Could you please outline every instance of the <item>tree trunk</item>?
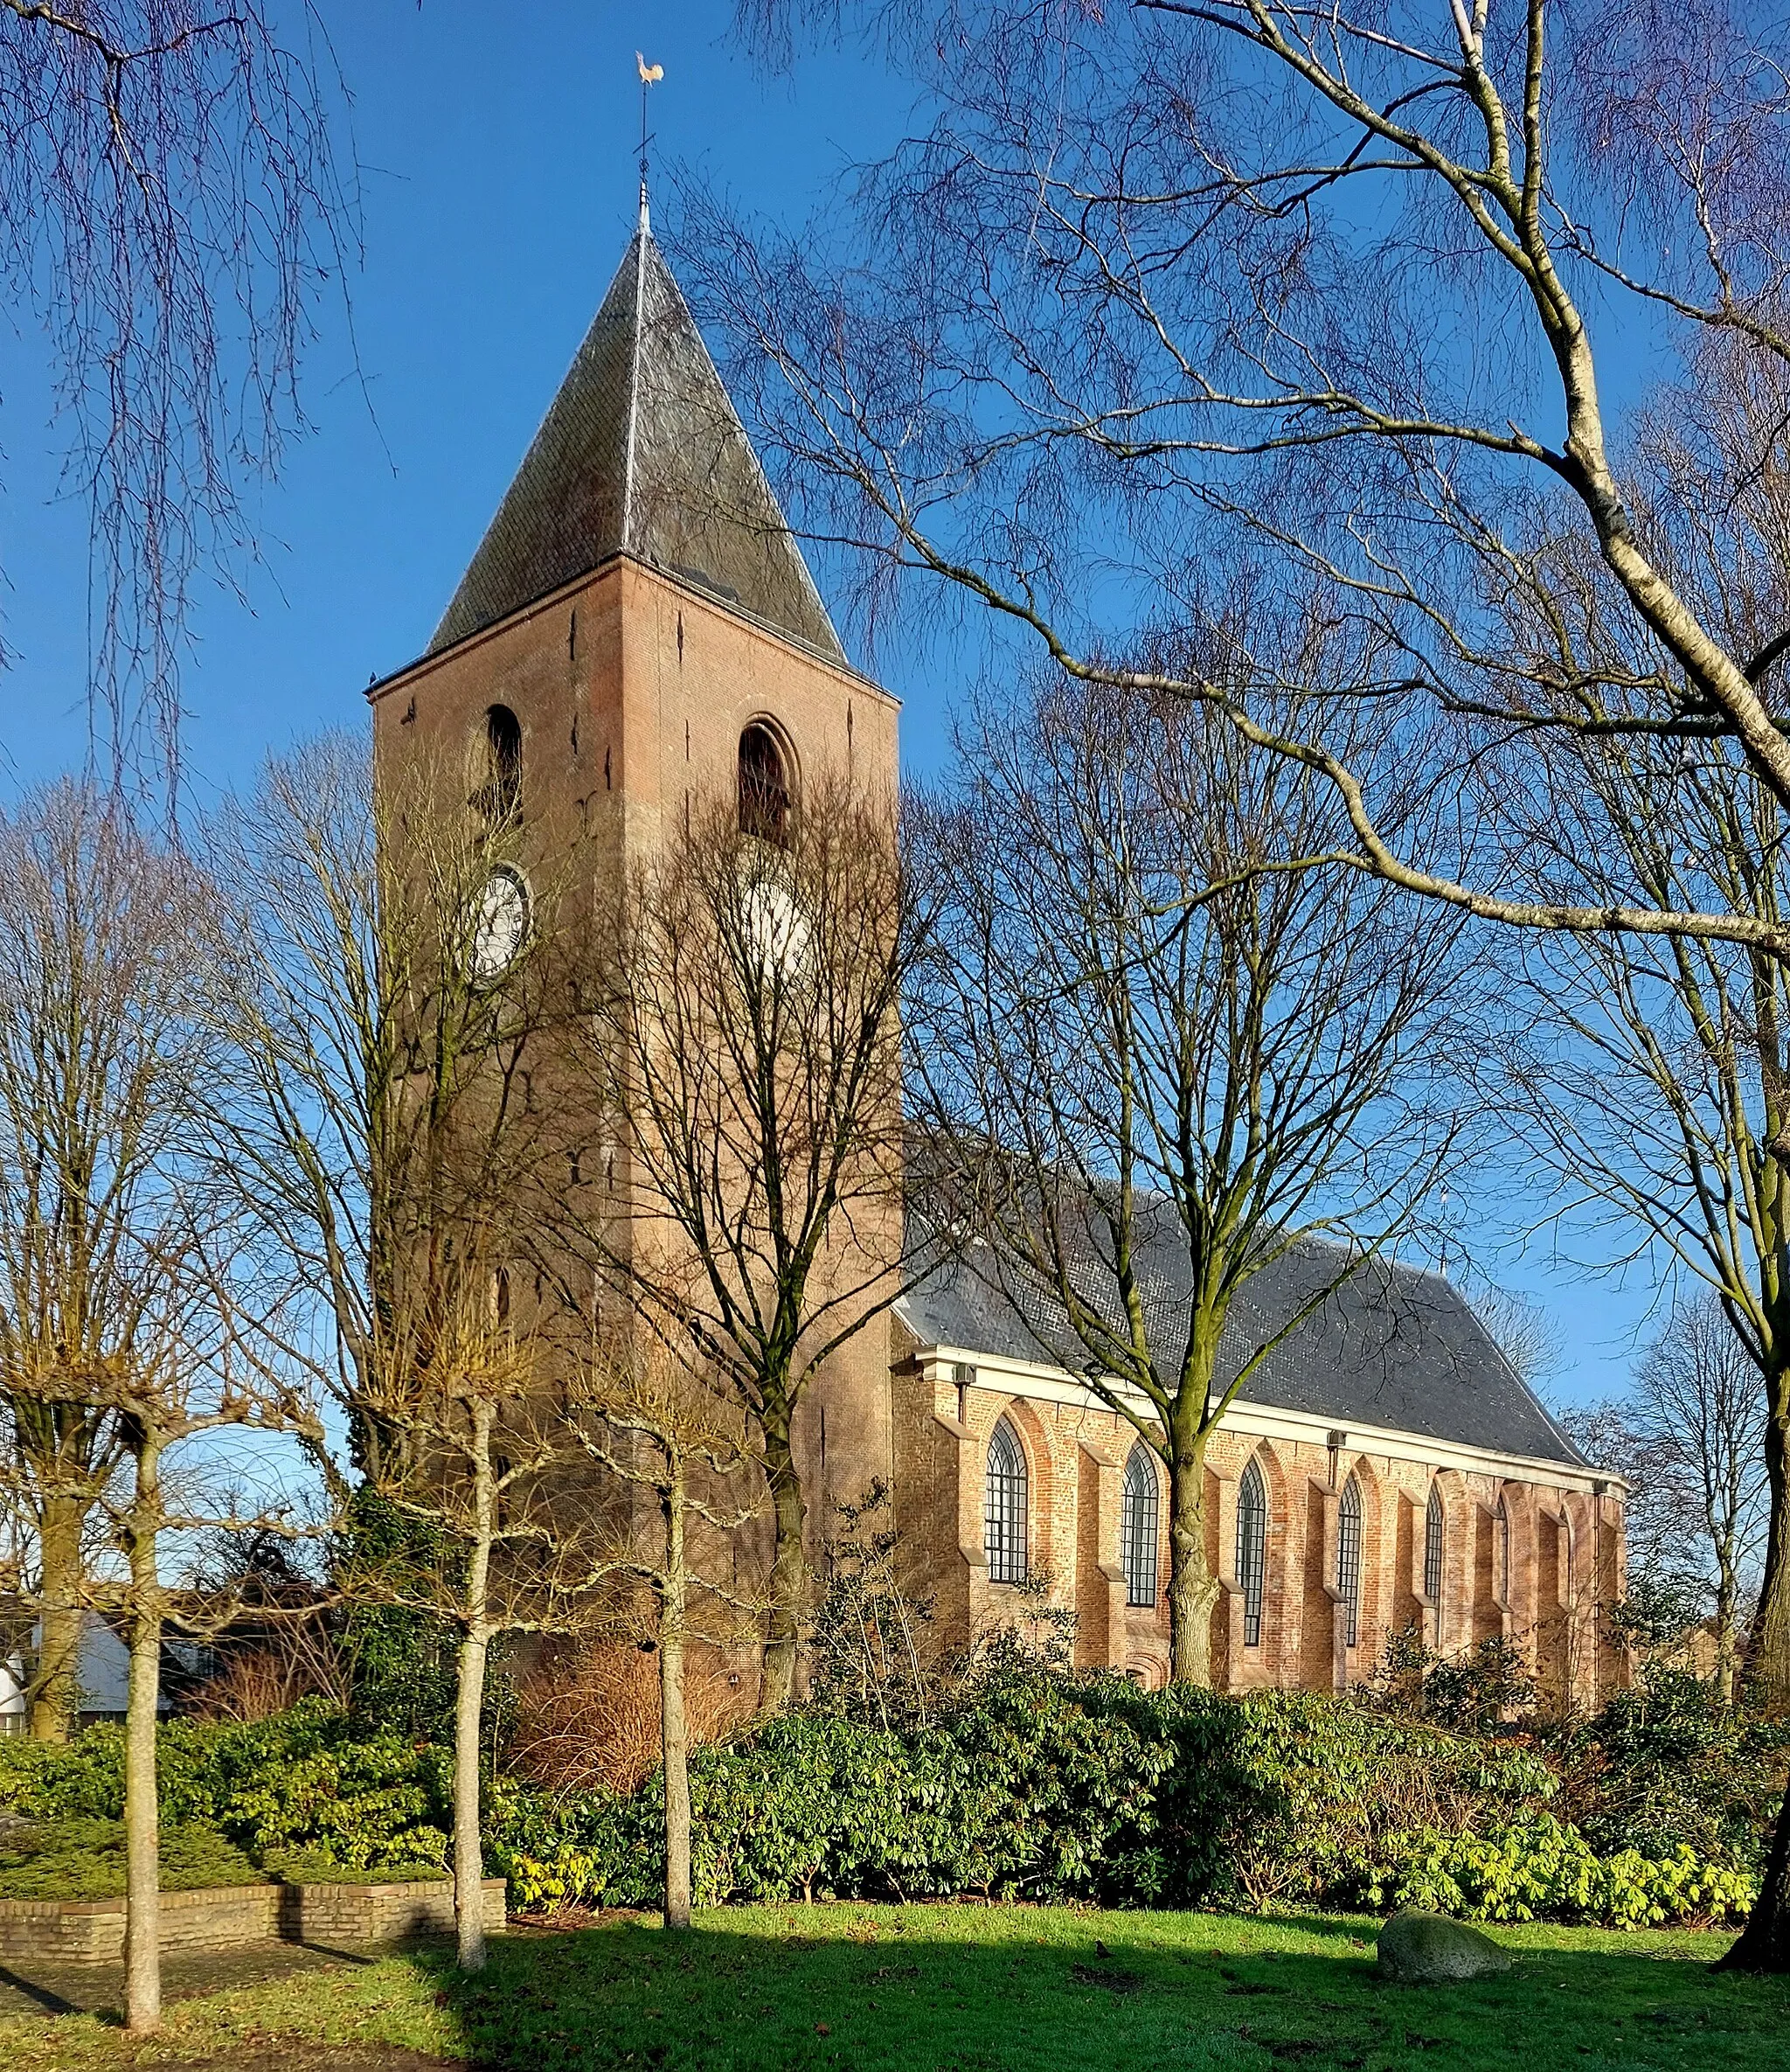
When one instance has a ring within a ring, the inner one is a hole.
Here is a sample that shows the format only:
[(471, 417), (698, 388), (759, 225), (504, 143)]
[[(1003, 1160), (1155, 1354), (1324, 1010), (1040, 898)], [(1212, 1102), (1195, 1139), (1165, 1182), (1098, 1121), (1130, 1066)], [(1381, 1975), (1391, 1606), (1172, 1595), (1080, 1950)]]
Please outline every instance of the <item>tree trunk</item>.
[(454, 1757), (454, 1817), (453, 1854), (458, 1964), (466, 1971), (480, 1971), (485, 1963), (479, 1760), (481, 1728), (488, 1648), (489, 1568), (496, 1528), (496, 1491), (491, 1451), (494, 1409), (488, 1402), (473, 1407), (473, 1533), (466, 1583), (466, 1620), (458, 1655)]
[(1769, 1398), (1765, 1446), (1770, 1500), (1766, 1551), (1759, 1600), (1748, 1651), (1747, 1677), (1757, 1695), (1773, 1710), (1790, 1707), (1790, 1370), (1767, 1375)]
[(1717, 1698), (1724, 1706), (1732, 1706), (1735, 1692), (1738, 1584), (1731, 1533), (1717, 1547), (1718, 1579), (1715, 1609), (1716, 1682)]
[(134, 2033), (149, 2032), (160, 2027), (159, 1866), (156, 1741), (162, 1627), (160, 1589), (156, 1570), (159, 1495), (158, 1451), (152, 1442), (145, 1442), (136, 1456), (133, 1512), (128, 1531), (132, 1590), (125, 1749), (126, 1905), (124, 1957), (126, 2027)]
[(762, 1423), (764, 1458), (774, 1512), (774, 1553), (770, 1584), (770, 1604), (760, 1708), (765, 1716), (785, 1709), (794, 1700), (801, 1614), (808, 1575), (803, 1546), (804, 1505), (801, 1486), (793, 1459), (787, 1415), (768, 1415)]
[(87, 1507), (74, 1497), (52, 1495), (45, 1501), (41, 1527), (42, 1605), (40, 1651), (30, 1709), (30, 1737), (41, 1742), (62, 1743), (69, 1740), (79, 1708), (79, 1656), (84, 1615), (79, 1598), (82, 1581), (81, 1538)]
[(1776, 1824), (1759, 1895), (1741, 1936), (1715, 1968), (1754, 1972), (1790, 1974), (1790, 1787), (1786, 1794)]
[(486, 1957), (483, 1914), (480, 1791), (479, 1747), (488, 1642), (482, 1628), (469, 1628), (458, 1650), (454, 1770), (454, 1819), (453, 1853), (458, 1962), (461, 1969), (471, 1972), (483, 1967)]
[(684, 1521), (681, 1476), (675, 1476), (666, 1498), (667, 1558), (660, 1626), (660, 1667), (666, 1862), (664, 1902), (665, 1927), (682, 1929), (690, 1926), (691, 1823), (684, 1682), (684, 1618), (687, 1591), (683, 1546)]
[(1173, 1683), (1211, 1687), (1212, 1672), (1211, 1635), (1211, 1613), (1219, 1589), (1207, 1556), (1204, 1507), (1205, 1434), (1177, 1445), (1169, 1478), (1169, 1543), (1170, 1569), (1168, 1599), (1170, 1618), (1170, 1679)]

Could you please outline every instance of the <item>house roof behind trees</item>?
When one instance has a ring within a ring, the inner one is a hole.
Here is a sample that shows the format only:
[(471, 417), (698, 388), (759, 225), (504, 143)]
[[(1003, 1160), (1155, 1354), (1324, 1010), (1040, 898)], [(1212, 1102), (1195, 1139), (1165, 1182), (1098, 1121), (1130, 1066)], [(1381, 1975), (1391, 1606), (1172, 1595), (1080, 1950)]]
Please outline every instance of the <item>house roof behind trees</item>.
[[(1220, 1383), (1308, 1305), (1315, 1305), (1245, 1382), (1238, 1401), (1322, 1416), (1337, 1427), (1373, 1426), (1523, 1458), (1591, 1466), (1512, 1367), (1459, 1289), (1438, 1274), (1383, 1259), (1356, 1257), (1335, 1242), (1306, 1238), (1251, 1276), (1234, 1298), (1219, 1348)], [(1089, 1353), (1069, 1332), (1060, 1305), (997, 1266), (992, 1248), (974, 1243), (947, 1251), (928, 1277), (898, 1304), (897, 1315), (921, 1345), (1086, 1373)], [(1170, 1213), (1141, 1245), (1140, 1272), (1151, 1349), (1159, 1371), (1172, 1371), (1184, 1343), (1190, 1285), (1187, 1255)]]

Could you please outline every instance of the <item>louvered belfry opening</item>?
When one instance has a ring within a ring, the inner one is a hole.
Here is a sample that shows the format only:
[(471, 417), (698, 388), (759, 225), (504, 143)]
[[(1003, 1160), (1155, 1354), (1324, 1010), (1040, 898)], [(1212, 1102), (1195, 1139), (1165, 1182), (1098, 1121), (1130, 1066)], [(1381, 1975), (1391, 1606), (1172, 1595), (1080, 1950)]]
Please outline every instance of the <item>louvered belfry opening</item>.
[(1337, 1589), (1345, 1611), (1347, 1646), (1356, 1647), (1359, 1637), (1363, 1533), (1363, 1504), (1359, 1482), (1352, 1472), (1341, 1495), (1337, 1516)]
[(1245, 1646), (1254, 1648), (1260, 1645), (1265, 1592), (1267, 1507), (1266, 1486), (1259, 1461), (1252, 1457), (1246, 1466), (1239, 1486), (1237, 1520), (1236, 1573), (1243, 1597)]
[(742, 833), (781, 846), (787, 845), (792, 802), (784, 751), (769, 727), (756, 721), (745, 728), (740, 738), (738, 759), (739, 826)]
[(523, 734), (518, 718), (510, 706), (494, 704), (485, 714), (482, 780), (474, 800), (489, 826), (496, 828), (506, 825), (519, 818), (521, 805)]
[(1127, 1605), (1135, 1608), (1154, 1607), (1157, 1599), (1160, 1495), (1157, 1471), (1148, 1449), (1140, 1441), (1134, 1443), (1127, 1461), (1121, 1490), (1120, 1550), (1121, 1568), (1126, 1580)]
[(998, 1422), (990, 1440), (987, 1458), (985, 1498), (985, 1552), (990, 1582), (1018, 1585), (1027, 1578), (1027, 1535), (1028, 1474), (1024, 1453), (1009, 1421), (1003, 1415)]

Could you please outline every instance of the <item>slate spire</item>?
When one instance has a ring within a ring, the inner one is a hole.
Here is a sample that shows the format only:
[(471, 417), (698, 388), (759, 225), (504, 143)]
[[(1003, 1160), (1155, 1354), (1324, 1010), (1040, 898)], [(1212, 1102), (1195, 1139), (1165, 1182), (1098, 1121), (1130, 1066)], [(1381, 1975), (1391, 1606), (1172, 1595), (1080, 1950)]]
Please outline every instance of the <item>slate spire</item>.
[(643, 195), (640, 226), (574, 360), (428, 647), (436, 654), (624, 552), (692, 584), (836, 662), (845, 660), (837, 636), (689, 309), (650, 231)]

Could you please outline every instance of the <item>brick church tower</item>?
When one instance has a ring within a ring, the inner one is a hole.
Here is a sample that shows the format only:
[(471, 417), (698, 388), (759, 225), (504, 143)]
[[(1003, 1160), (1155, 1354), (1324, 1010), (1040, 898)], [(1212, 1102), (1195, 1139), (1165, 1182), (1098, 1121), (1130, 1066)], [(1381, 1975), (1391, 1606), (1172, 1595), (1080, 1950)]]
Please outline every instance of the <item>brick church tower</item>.
[[(694, 805), (734, 796), (745, 772), (800, 801), (803, 786), (823, 775), (892, 799), (897, 775), (897, 702), (850, 667), (833, 625), (649, 225), (643, 200), (639, 228), (518, 470), (421, 658), (371, 687), (376, 771), (383, 785), (407, 768), (454, 774), (446, 810), (466, 810), (461, 768), (503, 788), (513, 811), (517, 873), (555, 887), (552, 927), (587, 930), (612, 893)], [(824, 1533), (833, 1500), (854, 1498), (890, 1468), (888, 1329), (879, 1319), (830, 1360), (806, 1396), (794, 1437), (812, 1531)]]

